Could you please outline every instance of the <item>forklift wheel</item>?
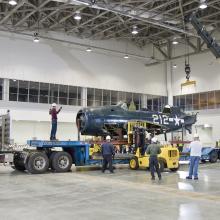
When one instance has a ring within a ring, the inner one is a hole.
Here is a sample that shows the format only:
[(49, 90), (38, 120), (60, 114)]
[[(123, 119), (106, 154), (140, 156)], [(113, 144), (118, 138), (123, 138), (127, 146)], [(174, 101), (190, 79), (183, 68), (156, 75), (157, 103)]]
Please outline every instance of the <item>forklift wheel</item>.
[(163, 172), (164, 171), (165, 163), (161, 160), (159, 160), (159, 164), (160, 172)]
[(138, 159), (139, 158), (135, 157), (131, 159), (129, 163), (130, 169), (135, 170), (139, 168)]
[(176, 168), (170, 168), (170, 171), (175, 172), (179, 169), (180, 165), (178, 162), (178, 167)]
[(176, 168), (171, 168), (169, 169), (173, 172), (176, 172), (179, 168), (180, 167)]

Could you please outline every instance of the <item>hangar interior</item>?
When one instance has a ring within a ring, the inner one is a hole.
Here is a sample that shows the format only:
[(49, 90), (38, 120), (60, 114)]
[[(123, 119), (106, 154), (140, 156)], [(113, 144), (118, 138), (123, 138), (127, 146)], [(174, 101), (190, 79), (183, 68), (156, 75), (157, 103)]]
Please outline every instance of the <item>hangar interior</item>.
[[(78, 134), (76, 122), (77, 113), (81, 108), (115, 105), (120, 102), (125, 102), (128, 106), (134, 104), (135, 110), (148, 109), (148, 111), (162, 112), (165, 105), (180, 107), (187, 114), (198, 113), (197, 122), (192, 126), (192, 135), (184, 131), (184, 141), (192, 141), (194, 133), (198, 133), (203, 146), (216, 147), (220, 139), (220, 92), (219, 57), (214, 54), (211, 48), (213, 44), (208, 45), (187, 18), (194, 13), (214, 42), (218, 44), (220, 37), (220, 0), (81, 0), (20, 0), (16, 1), (0, 0), (0, 116), (10, 111), (10, 146), (25, 146), (28, 140), (50, 140), (51, 119), (48, 112), (53, 102), (63, 107), (58, 117), (58, 125), (57, 136), (58, 140), (77, 140)], [(53, 176), (47, 175), (41, 177), (42, 185), (42, 198), (37, 198), (36, 203), (42, 208), (41, 200), (46, 205), (46, 195), (49, 191), (52, 199), (57, 197), (51, 191), (64, 188), (63, 196), (71, 195), (73, 189), (68, 188), (72, 182), (80, 194), (75, 196), (84, 196), (80, 184), (86, 187), (86, 202), (91, 202), (85, 212), (77, 211), (77, 205), (70, 205), (71, 197), (65, 198), (58, 216), (43, 208), (43, 212), (39, 216), (43, 219), (56, 219), (62, 214), (65, 219), (70, 219), (74, 214), (67, 210), (67, 206), (72, 206), (78, 219), (88, 219), (89, 212), (93, 213), (89, 219), (99, 219), (103, 216), (107, 219), (119, 218), (136, 219), (214, 219), (220, 211), (212, 209), (212, 213), (208, 213), (208, 203), (219, 204), (220, 199), (219, 188), (219, 162), (201, 167), (202, 179), (200, 183), (179, 182), (176, 174), (170, 175), (166, 173), (164, 182), (152, 185), (145, 172), (131, 173), (127, 170), (120, 169), (117, 175), (104, 177), (98, 183), (99, 171), (87, 171), (77, 174), (78, 181), (73, 174), (57, 174)], [(31, 202), (31, 196), (37, 196), (37, 189), (41, 190), (38, 176), (32, 176), (26, 180), (24, 175), (17, 174), (9, 181), (8, 169), (0, 170), (0, 179), (5, 185), (2, 190), (0, 198), (10, 199), (6, 192), (13, 193), (15, 200), (22, 197), (22, 193), (16, 191), (16, 186), (22, 188), (22, 180), (26, 181), (27, 188), (31, 193), (27, 197)], [(16, 213), (10, 215), (8, 208), (3, 206), (1, 210), (9, 213), (3, 215), (3, 219), (34, 219), (40, 210), (35, 209), (25, 200), (24, 205), (30, 209), (26, 217), (21, 206), (17, 209), (22, 218), (16, 218)], [(96, 210), (96, 217), (92, 207), (100, 204), (93, 195), (92, 190), (105, 204), (103, 209), (113, 206), (113, 210)], [(182, 86), (186, 81), (186, 63), (190, 66), (190, 79), (193, 83)], [(55, 212), (60, 206), (51, 201), (50, 209)], [(170, 192), (172, 196), (170, 207), (175, 212), (170, 215), (168, 203)], [(182, 167), (178, 174), (183, 177), (187, 171), (187, 167)], [(138, 206), (143, 212), (137, 217), (137, 210), (128, 210)], [(121, 190), (123, 206), (117, 197)], [(106, 191), (107, 197), (99, 191), (99, 187)], [(156, 213), (156, 203), (163, 216)], [(12, 203), (9, 207), (16, 209), (16, 204)], [(148, 188), (145, 189), (144, 181), (148, 182)], [(164, 136), (160, 135), (159, 140), (164, 141)], [(84, 201), (77, 198), (78, 205)], [(81, 137), (81, 140), (86, 140), (90, 137)], [(168, 134), (168, 140), (174, 137)], [(14, 186), (15, 176), (18, 182)], [(152, 212), (148, 218), (146, 212)], [(47, 186), (56, 182), (51, 188)], [(11, 191), (6, 188), (8, 183)], [(57, 198), (61, 200), (61, 193)], [(107, 185), (108, 180), (111, 185)], [(33, 184), (32, 188), (28, 184)]]

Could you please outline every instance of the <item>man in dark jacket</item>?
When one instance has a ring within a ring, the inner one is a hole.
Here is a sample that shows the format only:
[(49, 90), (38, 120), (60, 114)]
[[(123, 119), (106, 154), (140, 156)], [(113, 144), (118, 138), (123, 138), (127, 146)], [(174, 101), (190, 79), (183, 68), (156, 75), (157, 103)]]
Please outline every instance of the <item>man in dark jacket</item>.
[(155, 137), (154, 136), (151, 140), (152, 143), (148, 146), (146, 153), (146, 154), (150, 154), (149, 163), (149, 165), (151, 173), (152, 178), (150, 179), (155, 180), (155, 174), (154, 176), (155, 168), (159, 179), (160, 181), (161, 179), (161, 174), (158, 161), (157, 155), (161, 153), (160, 145), (158, 144), (157, 143), (157, 138)]
[(112, 174), (113, 172), (112, 161), (112, 157), (114, 154), (114, 147), (112, 143), (110, 143), (111, 139), (111, 137), (109, 136), (106, 137), (106, 142), (102, 144), (101, 149), (102, 154), (103, 158), (102, 172), (104, 173), (106, 169), (108, 164), (109, 164), (109, 169)]
[(52, 121), (51, 131), (50, 140), (56, 140), (57, 123), (57, 114), (61, 111), (62, 107), (61, 106), (57, 112), (56, 107), (56, 103), (53, 103), (52, 105), (52, 109), (49, 110), (49, 114), (51, 115), (51, 123)]

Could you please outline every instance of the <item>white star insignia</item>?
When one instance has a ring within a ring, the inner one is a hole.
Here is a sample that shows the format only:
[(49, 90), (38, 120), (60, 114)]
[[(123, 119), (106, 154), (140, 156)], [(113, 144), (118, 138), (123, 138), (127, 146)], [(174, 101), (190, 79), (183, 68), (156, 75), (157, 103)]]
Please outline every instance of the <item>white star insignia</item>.
[(175, 122), (176, 123), (174, 124), (179, 126), (180, 124), (181, 118), (180, 120), (177, 116), (177, 114), (174, 119)]

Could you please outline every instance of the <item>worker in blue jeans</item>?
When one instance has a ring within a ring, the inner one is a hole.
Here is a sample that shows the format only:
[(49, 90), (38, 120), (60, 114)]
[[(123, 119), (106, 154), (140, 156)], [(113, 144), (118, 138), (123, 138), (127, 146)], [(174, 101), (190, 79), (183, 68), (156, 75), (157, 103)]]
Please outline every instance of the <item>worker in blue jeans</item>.
[(162, 178), (160, 169), (158, 160), (158, 156), (161, 152), (160, 146), (161, 147), (157, 142), (158, 142), (158, 141), (156, 137), (153, 137), (151, 140), (151, 144), (149, 144), (147, 148), (146, 153), (147, 154), (149, 155), (149, 166), (151, 174), (151, 180), (155, 180), (155, 170), (156, 170), (159, 180), (163, 179)]
[(198, 168), (201, 156), (202, 150), (202, 145), (200, 141), (199, 140), (199, 136), (200, 135), (196, 134), (194, 136), (194, 141), (191, 142), (189, 146), (190, 150), (190, 158), (189, 175), (185, 178), (188, 179), (192, 179), (192, 176), (194, 176), (194, 180), (198, 180)]
[(51, 115), (51, 131), (50, 140), (56, 140), (57, 124), (57, 114), (61, 111), (62, 107), (61, 106), (57, 112), (56, 107), (56, 103), (53, 103), (52, 105), (52, 109), (49, 110), (49, 114)]
[(113, 145), (111, 142), (111, 137), (108, 135), (106, 138), (106, 142), (102, 144), (101, 148), (101, 152), (103, 157), (102, 172), (104, 173), (107, 168), (107, 165), (109, 165), (109, 171), (112, 173), (114, 173), (112, 163), (114, 154), (115, 154), (114, 150), (114, 146)]

